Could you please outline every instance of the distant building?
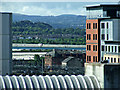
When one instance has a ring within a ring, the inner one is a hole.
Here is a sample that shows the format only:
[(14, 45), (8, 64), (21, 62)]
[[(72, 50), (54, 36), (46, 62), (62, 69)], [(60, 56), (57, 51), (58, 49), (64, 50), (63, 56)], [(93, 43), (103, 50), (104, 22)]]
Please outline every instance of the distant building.
[(85, 57), (85, 53), (80, 52), (82, 51), (78, 51), (64, 50), (56, 50), (54, 49), (53, 51), (46, 54), (45, 57), (45, 66), (59, 65), (62, 65), (62, 61), (69, 57), (70, 56), (77, 58), (82, 59), (84, 63)]
[(83, 67), (84, 65), (84, 64), (80, 58), (75, 58), (70, 56), (70, 57), (67, 58), (62, 61), (62, 66), (65, 67), (72, 67), (70, 68), (79, 67)]
[[(98, 62), (109, 59), (110, 63), (112, 58), (110, 57), (106, 57), (105, 59), (105, 55), (111, 55), (111, 56), (115, 54), (116, 56), (117, 54), (119, 58), (120, 52), (120, 4), (101, 4), (97, 5), (92, 5), (86, 6), (87, 13), (86, 28), (86, 62)], [(116, 60), (118, 60), (117, 57)], [(116, 61), (115, 63), (117, 63)]]

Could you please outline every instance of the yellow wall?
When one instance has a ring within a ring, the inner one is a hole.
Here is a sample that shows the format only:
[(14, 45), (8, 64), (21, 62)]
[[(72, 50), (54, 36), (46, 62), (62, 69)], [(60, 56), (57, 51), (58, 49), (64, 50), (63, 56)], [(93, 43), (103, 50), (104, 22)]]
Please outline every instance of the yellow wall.
[[(104, 54), (104, 59), (105, 61), (105, 56), (107, 61), (109, 56), (110, 60), (109, 58), (110, 62), (111, 63), (112, 63), (111, 60), (112, 57), (113, 59), (113, 63), (115, 63), (114, 60), (115, 57), (116, 59), (116, 63), (120, 63), (120, 55), (107, 54)], [(119, 57), (119, 62), (118, 60)]]

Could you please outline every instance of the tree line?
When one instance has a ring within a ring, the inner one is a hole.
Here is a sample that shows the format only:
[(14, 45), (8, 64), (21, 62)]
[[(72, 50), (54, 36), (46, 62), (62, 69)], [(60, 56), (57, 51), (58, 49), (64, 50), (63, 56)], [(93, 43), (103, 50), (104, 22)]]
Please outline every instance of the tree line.
[[(85, 29), (75, 28), (76, 29), (72, 28), (65, 28), (63, 29), (59, 28), (55, 29), (50, 25), (45, 23), (39, 22), (33, 22), (26, 20), (25, 21), (13, 22), (12, 26), (13, 42), (14, 43), (34, 43), (38, 44), (36, 43), (51, 44), (85, 44)], [(25, 39), (20, 39), (19, 37), (23, 37)], [(27, 37), (31, 37), (32, 38), (27, 38)], [(37, 37), (39, 38), (36, 38)]]

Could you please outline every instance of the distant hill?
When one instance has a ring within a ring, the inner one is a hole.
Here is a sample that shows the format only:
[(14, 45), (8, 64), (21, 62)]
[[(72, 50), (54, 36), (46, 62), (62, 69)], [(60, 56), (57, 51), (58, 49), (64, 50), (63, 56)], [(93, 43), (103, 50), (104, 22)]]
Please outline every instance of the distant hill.
[(79, 28), (84, 29), (86, 24), (85, 25), (86, 21), (86, 16), (76, 15), (69, 14), (65, 14), (57, 16), (37, 16), (29, 15), (17, 14), (13, 13), (13, 22), (27, 20), (29, 20), (33, 22), (41, 22), (46, 23), (50, 25), (54, 28)]
[(25, 29), (27, 27), (37, 28), (46, 29), (52, 29), (52, 26), (46, 23), (40, 22), (36, 22), (32, 23), (34, 22), (27, 20), (22, 21), (14, 22), (12, 25), (12, 27), (17, 27)]

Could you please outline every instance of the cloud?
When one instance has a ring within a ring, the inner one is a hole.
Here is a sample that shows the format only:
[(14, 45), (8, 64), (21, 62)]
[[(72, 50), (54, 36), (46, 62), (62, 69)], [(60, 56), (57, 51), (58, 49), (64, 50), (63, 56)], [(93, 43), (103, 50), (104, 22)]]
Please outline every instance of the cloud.
[(118, 2), (120, 0), (0, 0), (0, 1), (5, 2)]
[(28, 6), (24, 6), (22, 10), (24, 12), (28, 10), (30, 8)]
[(86, 13), (85, 7), (84, 9), (83, 6), (93, 4), (97, 4), (99, 3), (83, 2), (79, 2), (81, 3), (75, 2), (74, 3), (72, 2), (73, 3), (68, 2), (64, 3), (66, 2), (55, 2), (57, 3), (53, 2), (49, 2), (51, 3), (46, 2), (42, 3), (44, 2), (30, 2), (32, 3), (28, 2), (9, 2), (11, 3), (7, 2), (3, 2), (5, 3), (2, 3), (2, 7), (0, 5), (0, 10), (2, 9), (2, 11), (9, 12), (24, 14), (31, 15), (37, 15), (44, 16), (53, 15), (57, 16), (55, 15), (68, 14), (72, 14), (81, 15), (85, 15)]

